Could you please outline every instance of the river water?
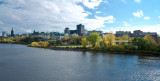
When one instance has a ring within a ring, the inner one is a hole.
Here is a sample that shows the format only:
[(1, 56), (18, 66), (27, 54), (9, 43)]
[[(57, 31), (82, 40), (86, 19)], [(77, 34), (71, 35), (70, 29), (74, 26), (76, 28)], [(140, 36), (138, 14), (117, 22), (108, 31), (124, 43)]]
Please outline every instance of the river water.
[(119, 54), (99, 53), (91, 52), (71, 51), (63, 51), (46, 49), (40, 48), (36, 48), (28, 47), (24, 45), (10, 44), (0, 44), (0, 81), (160, 81), (160, 58), (158, 57), (145, 56), (131, 55)]

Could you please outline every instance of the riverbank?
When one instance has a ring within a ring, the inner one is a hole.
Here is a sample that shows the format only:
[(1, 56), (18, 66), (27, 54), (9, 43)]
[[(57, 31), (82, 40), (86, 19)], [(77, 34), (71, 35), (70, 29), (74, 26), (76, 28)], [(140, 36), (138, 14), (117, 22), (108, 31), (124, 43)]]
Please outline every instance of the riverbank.
[[(160, 42), (155, 42), (155, 40), (146, 40), (152, 38), (151, 36), (146, 36), (142, 38), (138, 37), (140, 38), (133, 37), (135, 38), (131, 38), (127, 36), (124, 36), (120, 38), (119, 37), (115, 38), (116, 37), (112, 34), (109, 34), (105, 36), (103, 37), (105, 38), (101, 38), (98, 33), (94, 33), (87, 37), (88, 38), (77, 36), (79, 37), (71, 37), (67, 39), (55, 40), (45, 40), (40, 37), (9, 37), (3, 38), (3, 36), (0, 40), (0, 42), (5, 43), (22, 44), (27, 44), (27, 46), (31, 47), (44, 48), (56, 50), (60, 50), (77, 51), (86, 51), (103, 52), (117, 53), (134, 54), (138, 54), (155, 55), (160, 55)], [(120, 42), (115, 42), (115, 40), (120, 40), (124, 39), (124, 37), (128, 39), (125, 39), (131, 42), (126, 42), (118, 41)], [(109, 37), (114, 37), (111, 39), (107, 37)]]
[(113, 50), (111, 51), (99, 50), (95, 48), (96, 49), (92, 48), (85, 48), (79, 47), (75, 48), (63, 47), (51, 47), (48, 49), (55, 50), (60, 50), (73, 51), (82, 51), (87, 52), (85, 51), (92, 52), (99, 52), (106, 53), (119, 54), (123, 54), (136, 55), (140, 55), (153, 56), (160, 56), (160, 53), (159, 52), (145, 51), (141, 50), (131, 51), (117, 51)]
[[(141, 50), (131, 50), (133, 51), (129, 50), (124, 50), (126, 51), (122, 50), (124, 51), (116, 50), (107, 50), (95, 48), (89, 47), (85, 48), (78, 46), (79, 47), (65, 46), (51, 46), (53, 47), (49, 46), (51, 47), (34, 47), (37, 48), (42, 48), (54, 50), (59, 50), (74, 51), (79, 51), (88, 52), (86, 51), (91, 52), (99, 52), (106, 53), (115, 54), (119, 54), (134, 55), (139, 55), (154, 56), (160, 56), (160, 52), (147, 51)], [(0, 43), (1, 44), (9, 44), (7, 43)], [(16, 43), (9, 43), (12, 44), (18, 44)], [(28, 47), (33, 47), (28, 45), (27, 45)], [(20, 44), (22, 45), (26, 45), (27, 44)]]

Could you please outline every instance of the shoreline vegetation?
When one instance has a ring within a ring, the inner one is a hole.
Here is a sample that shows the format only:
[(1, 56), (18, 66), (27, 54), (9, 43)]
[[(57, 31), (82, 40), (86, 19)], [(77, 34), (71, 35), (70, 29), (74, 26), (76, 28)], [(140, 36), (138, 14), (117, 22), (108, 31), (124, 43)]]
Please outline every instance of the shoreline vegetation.
[(160, 37), (159, 37), (156, 39), (149, 35), (147, 35), (143, 37), (130, 37), (127, 35), (125, 35), (121, 37), (117, 37), (113, 34), (111, 34), (103, 35), (103, 38), (101, 37), (99, 33), (93, 33), (89, 35), (91, 36), (85, 37), (80, 36), (76, 35), (73, 35), (71, 38), (70, 36), (66, 34), (63, 39), (59, 40), (46, 40), (40, 37), (35, 36), (33, 37), (0, 37), (0, 43), (15, 44), (24, 44), (30, 47), (47, 48), (47, 49), (58, 50), (78, 51), (91, 51), (98, 52), (115, 53), (134, 54), (139, 55), (143, 54), (148, 55), (160, 55), (160, 40), (159, 42)]

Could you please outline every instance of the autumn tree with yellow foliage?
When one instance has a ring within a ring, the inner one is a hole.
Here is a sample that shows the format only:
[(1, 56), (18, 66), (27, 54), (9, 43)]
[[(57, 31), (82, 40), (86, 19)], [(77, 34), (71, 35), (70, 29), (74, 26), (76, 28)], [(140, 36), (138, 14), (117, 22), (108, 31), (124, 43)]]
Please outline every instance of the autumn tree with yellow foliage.
[(115, 45), (115, 35), (113, 34), (106, 34), (108, 35), (103, 35), (103, 42), (106, 46), (110, 46)]
[(90, 33), (89, 40), (89, 41), (92, 45), (92, 47), (94, 47), (99, 44), (99, 43), (101, 39), (100, 34), (98, 33), (92, 33), (91, 35)]
[(87, 44), (88, 44), (88, 40), (86, 38), (82, 38), (82, 47), (86, 48)]
[(49, 44), (48, 41), (42, 41), (44, 42), (40, 41), (38, 42), (33, 42), (27, 46), (36, 47), (47, 48)]
[(67, 34), (65, 34), (64, 37), (65, 40), (69, 39), (69, 35)]
[(152, 44), (152, 46), (156, 46), (157, 44), (155, 40), (152, 36), (148, 35), (147, 35), (142, 38), (151, 46)]

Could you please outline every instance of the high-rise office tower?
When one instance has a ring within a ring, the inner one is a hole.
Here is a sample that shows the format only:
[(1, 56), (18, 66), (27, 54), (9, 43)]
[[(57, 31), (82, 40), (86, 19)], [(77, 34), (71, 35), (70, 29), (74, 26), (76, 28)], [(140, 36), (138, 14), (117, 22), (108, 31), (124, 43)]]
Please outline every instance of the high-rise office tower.
[(78, 25), (77, 26), (77, 33), (80, 37), (81, 36), (85, 33), (84, 25), (80, 24)]

